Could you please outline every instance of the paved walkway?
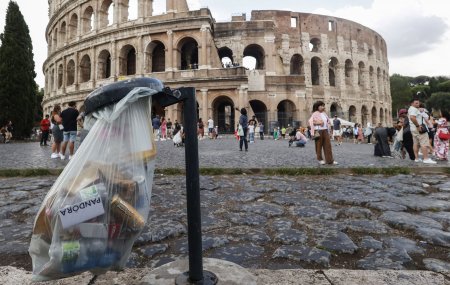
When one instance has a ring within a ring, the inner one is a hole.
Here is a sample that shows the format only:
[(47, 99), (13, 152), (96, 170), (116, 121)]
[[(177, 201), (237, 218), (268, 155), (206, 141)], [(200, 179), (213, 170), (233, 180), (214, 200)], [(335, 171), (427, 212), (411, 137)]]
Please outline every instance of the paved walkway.
[[(208, 139), (199, 141), (199, 158), (201, 167), (248, 168), (308, 167), (317, 167), (313, 142), (308, 143), (305, 148), (288, 147), (288, 140), (281, 141), (267, 140), (261, 141), (257, 140), (255, 144), (250, 144), (248, 152), (240, 152), (237, 141), (230, 138), (225, 138), (213, 141)], [(40, 147), (38, 143), (14, 143), (12, 144), (0, 144), (0, 169), (11, 168), (63, 168), (69, 160), (62, 161), (58, 159), (50, 159), (51, 147)], [(400, 166), (411, 167), (420, 166), (433, 167), (422, 163), (416, 163), (408, 159), (403, 160), (377, 157), (373, 156), (373, 145), (363, 144), (344, 143), (340, 146), (333, 146), (334, 159), (339, 162), (339, 167), (379, 167)], [(185, 164), (184, 158), (186, 149), (174, 147), (172, 141), (160, 141), (156, 143), (158, 150), (157, 167), (166, 168), (184, 168)], [(449, 166), (448, 162), (439, 162), (436, 166)]]
[[(376, 176), (365, 176), (361, 177), (340, 175), (329, 177), (275, 177), (242, 175), (238, 176), (201, 176), (201, 189), (204, 256), (227, 260), (248, 268), (259, 269), (343, 269), (424, 269), (436, 271), (450, 270), (450, 188), (449, 175), (420, 176), (404, 175), (390, 177)], [(155, 267), (187, 256), (185, 185), (184, 177), (157, 175), (154, 182), (150, 220), (135, 245), (128, 263), (128, 267)], [(0, 266), (10, 265), (31, 270), (31, 263), (27, 253), (33, 221), (45, 195), (54, 181), (55, 177), (0, 179)]]

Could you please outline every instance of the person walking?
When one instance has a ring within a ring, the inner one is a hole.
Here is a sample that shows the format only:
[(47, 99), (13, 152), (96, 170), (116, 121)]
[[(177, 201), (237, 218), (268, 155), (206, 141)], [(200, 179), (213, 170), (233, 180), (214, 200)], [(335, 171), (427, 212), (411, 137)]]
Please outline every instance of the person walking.
[[(333, 156), (330, 138), (329, 133), (329, 129), (331, 125), (331, 121), (325, 112), (325, 103), (322, 101), (317, 101), (313, 106), (313, 113), (309, 120), (309, 124), (311, 128), (311, 131), (314, 131), (313, 137), (315, 137), (315, 143), (316, 157), (320, 165), (329, 164), (339, 164), (334, 160)], [(325, 156), (325, 160), (323, 160), (322, 151), (323, 150)]]
[(437, 128), (436, 133), (434, 139), (434, 153), (437, 159), (440, 160), (448, 161), (448, 156), (450, 141), (450, 132), (448, 129), (448, 122), (450, 119), (450, 113), (446, 111), (441, 110), (441, 115), (437, 122)]
[(341, 125), (341, 121), (339, 120), (337, 115), (334, 116), (333, 125), (333, 136), (336, 142), (335, 146), (336, 145), (337, 146), (342, 144), (342, 140)]
[(49, 135), (50, 127), (51, 123), (50, 125), (49, 115), (47, 114), (44, 119), (41, 120), (40, 125), (41, 135), (40, 146), (45, 146), (49, 145), (47, 143)]
[(172, 123), (170, 119), (171, 118), (168, 118), (166, 126), (167, 126), (167, 135), (168, 139), (172, 139), (173, 138), (173, 134)]
[(73, 157), (74, 153), (75, 143), (77, 135), (77, 119), (79, 115), (79, 111), (76, 108), (76, 102), (72, 101), (68, 103), (68, 108), (64, 110), (61, 114), (63, 128), (63, 141), (61, 149), (61, 154), (60, 156), (61, 160), (65, 160), (65, 153), (67, 145), (69, 145), (69, 161)]
[(152, 122), (153, 132), (155, 136), (155, 141), (159, 141), (160, 139), (160, 129), (161, 123), (159, 115), (156, 115), (156, 117), (152, 119)]
[(167, 123), (164, 116), (162, 117), (161, 118), (161, 124), (160, 128), (161, 134), (161, 141), (166, 141), (167, 137)]
[(240, 140), (239, 138), (239, 143), (240, 151), (242, 151), (243, 144), (245, 147), (245, 151), (248, 151), (248, 144), (246, 136), (247, 136), (248, 126), (248, 122), (247, 111), (245, 108), (241, 108), (240, 112), (241, 114), (239, 120), (239, 125), (242, 129), (242, 133), (239, 134)]
[(254, 121), (251, 121), (249, 124), (248, 128), (249, 130), (249, 140), (251, 144), (254, 143), (254, 139), (255, 131)]
[(376, 156), (393, 158), (390, 148), (389, 143), (389, 141), (392, 141), (394, 136), (396, 132), (395, 128), (390, 128), (380, 127), (375, 130), (374, 136), (377, 142), (374, 147), (374, 155)]
[(200, 119), (199, 117), (198, 124), (198, 137), (201, 141), (204, 137), (204, 124), (201, 117)]
[(402, 134), (403, 144), (402, 144), (404, 149), (405, 149), (409, 156), (410, 160), (415, 160), (415, 156), (413, 146), (413, 140), (411, 131), (410, 126), (410, 122), (408, 116), (408, 110), (404, 109), (400, 109), (398, 114), (399, 120), (402, 124), (403, 128), (401, 129), (403, 130)]
[(213, 139), (214, 123), (214, 122), (210, 116), (207, 122), (208, 126), (208, 134), (210, 139)]
[(260, 140), (264, 140), (264, 124), (261, 122), (259, 122), (259, 130)]
[(61, 114), (61, 109), (60, 105), (55, 105), (53, 110), (51, 114), (50, 120), (53, 125), (52, 130), (51, 128), (53, 138), (52, 151), (51, 158), (53, 159), (61, 157), (61, 144), (63, 140), (63, 133), (62, 129), (63, 129)]
[(424, 124), (424, 120), (419, 110), (420, 102), (418, 98), (411, 99), (411, 105), (408, 110), (408, 116), (411, 123), (410, 126), (411, 132), (413, 139), (413, 146), (415, 157), (415, 162), (420, 162), (419, 153), (419, 147), (421, 148), (423, 156), (423, 163), (428, 164), (436, 164), (436, 161), (434, 161), (428, 157), (428, 148), (430, 147), (429, 142), (427, 130)]
[(364, 131), (364, 136), (367, 137), (368, 143), (368, 144), (372, 144), (371, 141), (371, 140), (373, 133), (372, 127), (370, 122), (368, 122), (366, 127)]

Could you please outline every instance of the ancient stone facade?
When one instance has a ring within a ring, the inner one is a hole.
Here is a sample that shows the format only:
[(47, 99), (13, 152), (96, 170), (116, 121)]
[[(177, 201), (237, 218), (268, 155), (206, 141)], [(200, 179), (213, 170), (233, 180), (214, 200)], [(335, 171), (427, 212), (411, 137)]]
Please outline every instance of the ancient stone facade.
[[(387, 125), (391, 123), (391, 102), (386, 42), (378, 33), (357, 23), (336, 17), (286, 11), (252, 11), (251, 20), (247, 21), (245, 15), (233, 16), (231, 22), (216, 22), (208, 8), (190, 11), (185, 0), (166, 0), (166, 14), (153, 15), (153, 0), (137, 0), (137, 19), (129, 19), (130, 0), (49, 0), (49, 22), (46, 32), (48, 44), (48, 57), (44, 64), (45, 82), (44, 112), (48, 114), (56, 103), (64, 106), (71, 100), (77, 101), (80, 109), (85, 97), (97, 87), (127, 78), (145, 76), (158, 78), (171, 88), (186, 86), (196, 86), (199, 117), (206, 121), (211, 116), (221, 131), (232, 131), (240, 114), (234, 109), (245, 107), (267, 126), (294, 124), (305, 125), (315, 101), (324, 100), (329, 116), (336, 114), (344, 119), (365, 124), (369, 122)], [(154, 106), (154, 112), (182, 122), (183, 106), (179, 104), (164, 109)], [(255, 67), (248, 69), (243, 66), (247, 59), (253, 60)]]

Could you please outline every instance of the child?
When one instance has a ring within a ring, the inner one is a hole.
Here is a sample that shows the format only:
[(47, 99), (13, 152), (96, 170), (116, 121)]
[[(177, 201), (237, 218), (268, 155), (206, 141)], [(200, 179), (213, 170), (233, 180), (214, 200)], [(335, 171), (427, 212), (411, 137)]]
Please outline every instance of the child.
[(250, 143), (254, 143), (254, 138), (255, 130), (254, 121), (250, 121), (250, 123), (248, 127), (249, 131), (249, 137)]
[(278, 140), (278, 135), (279, 137), (278, 131), (278, 127), (275, 127), (274, 129), (274, 133), (273, 134), (274, 140)]

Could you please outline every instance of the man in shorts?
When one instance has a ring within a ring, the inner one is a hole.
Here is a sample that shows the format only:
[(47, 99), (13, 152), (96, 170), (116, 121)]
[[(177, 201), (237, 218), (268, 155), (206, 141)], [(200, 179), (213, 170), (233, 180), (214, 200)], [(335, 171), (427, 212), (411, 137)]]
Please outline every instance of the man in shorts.
[(74, 146), (77, 134), (77, 120), (79, 113), (76, 107), (76, 102), (72, 101), (68, 103), (69, 107), (62, 112), (61, 115), (63, 128), (63, 141), (61, 151), (61, 160), (65, 160), (65, 152), (68, 143), (69, 145), (69, 161), (73, 157), (74, 151)]
[(411, 99), (411, 105), (408, 111), (408, 115), (410, 123), (410, 128), (413, 139), (413, 146), (415, 157), (415, 162), (420, 162), (422, 161), (419, 157), (419, 146), (421, 149), (423, 154), (423, 163), (428, 164), (436, 164), (436, 161), (434, 161), (430, 158), (428, 158), (428, 147), (430, 147), (428, 135), (426, 128), (425, 121), (419, 110), (420, 102), (418, 98)]
[(335, 145), (337, 146), (342, 144), (341, 126), (341, 123), (337, 116), (337, 115), (334, 116), (333, 125), (333, 136), (336, 143)]

